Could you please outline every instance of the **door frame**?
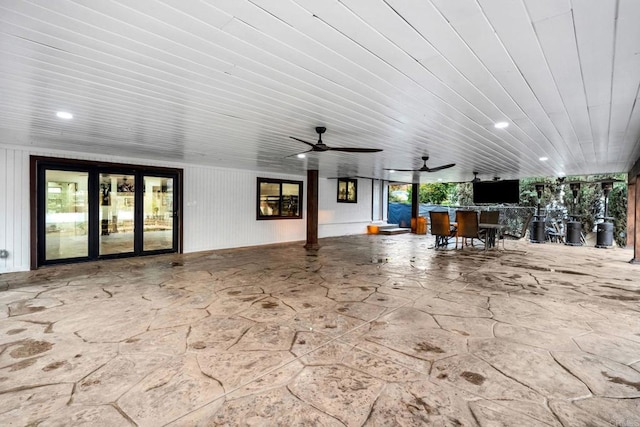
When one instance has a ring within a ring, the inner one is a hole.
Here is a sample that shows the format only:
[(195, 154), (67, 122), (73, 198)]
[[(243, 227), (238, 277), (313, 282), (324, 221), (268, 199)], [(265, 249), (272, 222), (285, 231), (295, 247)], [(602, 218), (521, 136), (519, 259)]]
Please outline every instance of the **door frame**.
[[(148, 251), (141, 250), (137, 253), (132, 253), (100, 256), (89, 248), (89, 257), (62, 260), (58, 263), (67, 263), (93, 261), (101, 259), (151, 255), (161, 253), (183, 253), (183, 169), (98, 161), (92, 161), (42, 156), (30, 156), (30, 268), (34, 270), (44, 265), (44, 240), (42, 236), (44, 232), (40, 224), (44, 221), (45, 210), (40, 198), (39, 184), (44, 170), (48, 168), (60, 170), (81, 171), (89, 171), (89, 178), (88, 211), (90, 224), (94, 221), (93, 227), (98, 226), (95, 221), (98, 217), (98, 203), (95, 196), (91, 195), (93, 185), (97, 185), (97, 175), (105, 170), (122, 171), (133, 171), (138, 179), (144, 176), (158, 176), (173, 177), (176, 181), (174, 185), (174, 247), (177, 249)], [(143, 206), (136, 201), (136, 210), (141, 210)], [(135, 198), (142, 198), (142, 192), (136, 192)], [(47, 265), (58, 264), (56, 261), (45, 264)], [(140, 188), (145, 184), (140, 180)], [(142, 236), (142, 228), (140, 227), (140, 239)]]

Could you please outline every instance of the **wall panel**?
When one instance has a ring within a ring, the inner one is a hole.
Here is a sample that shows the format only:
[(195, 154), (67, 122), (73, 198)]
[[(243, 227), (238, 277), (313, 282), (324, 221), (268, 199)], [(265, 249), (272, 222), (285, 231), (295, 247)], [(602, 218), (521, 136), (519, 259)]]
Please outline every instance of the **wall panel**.
[(371, 223), (372, 191), (372, 181), (369, 179), (358, 179), (357, 198), (357, 203), (337, 203), (337, 180), (319, 178), (319, 225), (318, 238), (355, 234), (362, 234), (366, 233), (366, 226)]
[[(302, 177), (289, 175), (260, 173), (248, 171), (191, 166), (185, 168), (184, 178), (185, 184), (184, 207), (184, 232), (185, 252), (191, 252), (205, 250), (304, 240), (306, 223), (304, 219), (278, 220), (256, 220), (257, 176), (303, 181)], [(303, 205), (303, 218), (307, 216)]]
[[(8, 249), (7, 234), (8, 220), (9, 214), (7, 206), (7, 199), (8, 199), (6, 182), (8, 177), (8, 158), (7, 160), (8, 150), (0, 148), (0, 249)], [(8, 259), (0, 259), (0, 271), (8, 271)]]
[(28, 242), (29, 230), (29, 213), (28, 158), (22, 150), (17, 150), (0, 147), (0, 248), (9, 251), (9, 256), (0, 260), (0, 272), (19, 271), (28, 269), (29, 261), (29, 246)]
[[(18, 147), (0, 145), (0, 249), (9, 250), (9, 258), (0, 260), (0, 273), (28, 270), (30, 265), (29, 159), (31, 155), (156, 166), (184, 168), (183, 251), (187, 252), (297, 241), (303, 242), (306, 237), (306, 177), (301, 176), (188, 165), (171, 162), (147, 161), (136, 159), (39, 149), (30, 150)], [(366, 233), (366, 226), (371, 220), (372, 194), (372, 180), (358, 178), (358, 204), (337, 203), (337, 180), (321, 179), (319, 181), (319, 237)], [(304, 181), (303, 219), (256, 221), (257, 176)]]
[(386, 217), (386, 205), (385, 192), (387, 184), (386, 181), (375, 179), (372, 183), (373, 187), (372, 192), (373, 201), (372, 202), (372, 221), (383, 221)]

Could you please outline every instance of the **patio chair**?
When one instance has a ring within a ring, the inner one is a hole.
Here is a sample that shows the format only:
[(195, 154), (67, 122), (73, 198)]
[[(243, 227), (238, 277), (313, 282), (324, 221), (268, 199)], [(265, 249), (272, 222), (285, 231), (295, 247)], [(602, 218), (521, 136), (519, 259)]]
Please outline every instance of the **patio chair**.
[(497, 224), (499, 223), (499, 219), (500, 213), (499, 211), (482, 211), (481, 210), (480, 215), (479, 223), (484, 223)]
[(456, 236), (456, 228), (451, 226), (448, 212), (439, 212), (429, 211), (430, 219), (431, 234), (435, 236), (435, 248), (443, 247), (447, 247), (448, 243), (451, 238)]
[(483, 241), (479, 233), (479, 224), (477, 211), (471, 211), (460, 210), (456, 211), (457, 231), (456, 237), (462, 237), (462, 247), (464, 247), (467, 238), (471, 238), (471, 245), (474, 246), (473, 242), (475, 238), (483, 242)]
[(551, 221), (550, 224), (545, 226), (546, 240), (556, 243), (564, 243), (564, 232), (561, 226), (561, 224), (556, 221)]
[(507, 232), (504, 233), (503, 237), (507, 237), (513, 240), (518, 240), (525, 239), (528, 231), (530, 227), (532, 221), (534, 217), (534, 215), (531, 211), (527, 216), (525, 220), (523, 221), (519, 234), (515, 234)]

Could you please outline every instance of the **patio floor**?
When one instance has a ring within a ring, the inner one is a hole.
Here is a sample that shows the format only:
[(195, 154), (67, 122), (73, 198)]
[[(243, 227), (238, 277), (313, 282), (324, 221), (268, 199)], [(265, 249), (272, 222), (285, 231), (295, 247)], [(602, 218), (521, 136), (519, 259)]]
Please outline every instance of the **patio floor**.
[(177, 426), (210, 425), (353, 426), (365, 425), (538, 426), (640, 426), (640, 266), (628, 264), (633, 254), (627, 249), (601, 249), (507, 240), (505, 250), (432, 250), (432, 236), (405, 235), (381, 236), (362, 235), (320, 240), (321, 250), (307, 253), (300, 243), (182, 255), (167, 255), (45, 268), (31, 272), (0, 275), (0, 425)]

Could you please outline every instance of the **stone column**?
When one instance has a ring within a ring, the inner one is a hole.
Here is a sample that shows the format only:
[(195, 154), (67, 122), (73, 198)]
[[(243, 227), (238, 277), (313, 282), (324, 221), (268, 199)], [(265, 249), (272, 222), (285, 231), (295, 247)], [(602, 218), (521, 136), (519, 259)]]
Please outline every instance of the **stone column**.
[(304, 248), (308, 250), (315, 250), (319, 249), (318, 238), (318, 170), (307, 170), (307, 231), (307, 239)]

